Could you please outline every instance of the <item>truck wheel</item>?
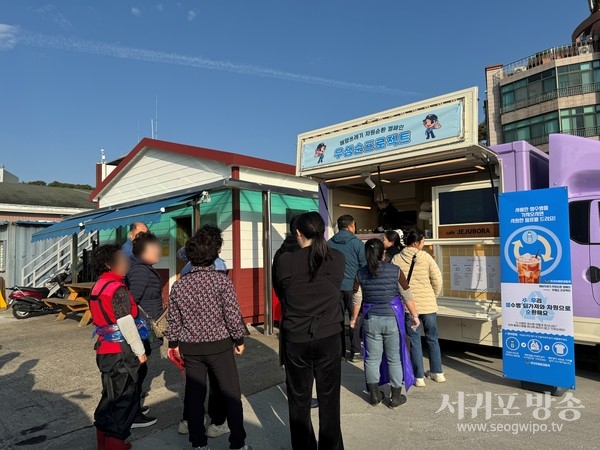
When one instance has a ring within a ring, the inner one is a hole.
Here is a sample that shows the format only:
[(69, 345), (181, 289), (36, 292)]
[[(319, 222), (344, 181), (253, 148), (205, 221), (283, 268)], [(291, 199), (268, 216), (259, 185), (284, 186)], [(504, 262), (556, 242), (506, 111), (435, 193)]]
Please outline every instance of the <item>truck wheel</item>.
[(19, 305), (15, 305), (12, 309), (13, 316), (17, 319), (25, 319), (31, 316), (31, 312), (30, 310), (20, 309)]

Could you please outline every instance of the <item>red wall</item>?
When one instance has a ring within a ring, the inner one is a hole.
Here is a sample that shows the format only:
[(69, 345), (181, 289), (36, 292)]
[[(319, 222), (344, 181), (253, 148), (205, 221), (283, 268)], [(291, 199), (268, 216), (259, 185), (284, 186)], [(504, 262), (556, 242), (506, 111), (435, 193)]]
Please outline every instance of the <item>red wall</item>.
[(234, 284), (240, 305), (242, 314), (247, 323), (258, 323), (264, 321), (264, 289), (263, 268), (252, 268), (250, 269), (239, 269), (238, 276), (234, 277)]

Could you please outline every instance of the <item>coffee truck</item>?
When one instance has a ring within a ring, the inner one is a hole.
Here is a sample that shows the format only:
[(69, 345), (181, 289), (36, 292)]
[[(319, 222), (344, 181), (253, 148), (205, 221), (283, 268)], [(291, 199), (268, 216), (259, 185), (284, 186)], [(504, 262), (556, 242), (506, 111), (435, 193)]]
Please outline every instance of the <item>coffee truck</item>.
[(335, 233), (335, 218), (349, 213), (357, 220), (357, 232), (362, 240), (381, 235), (381, 207), (391, 205), (397, 210), (395, 228), (407, 229), (413, 227), (425, 230), (426, 242), (425, 250), (433, 255), (443, 274), (443, 290), (438, 300), (438, 321), (440, 338), (501, 347), (500, 241), (499, 236), (498, 193), (568, 185), (570, 217), (575, 338), (576, 342), (597, 345), (600, 341), (600, 142), (567, 135), (550, 135), (550, 155), (522, 141), (487, 148), (478, 142), (478, 91), (474, 87), (298, 135), (297, 160), (297, 175), (319, 181), (320, 210), (328, 225), (328, 234)]

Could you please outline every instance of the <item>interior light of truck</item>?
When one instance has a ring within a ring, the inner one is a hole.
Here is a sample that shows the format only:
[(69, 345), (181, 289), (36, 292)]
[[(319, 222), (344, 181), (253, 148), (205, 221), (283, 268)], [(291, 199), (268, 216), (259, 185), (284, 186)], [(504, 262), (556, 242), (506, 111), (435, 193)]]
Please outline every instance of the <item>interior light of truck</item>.
[(338, 206), (340, 207), (353, 209), (370, 210), (371, 210), (371, 206), (357, 205), (341, 203)]
[(404, 180), (400, 180), (399, 183), (404, 183), (420, 181), (442, 178), (443, 178), (456, 176), (470, 174), (479, 172), (476, 170), (471, 170), (469, 171), (459, 172), (437, 175), (429, 176), (417, 178), (408, 179)]
[(463, 157), (429, 163), (400, 168), (381, 171), (381, 174), (388, 174), (400, 172), (404, 171), (417, 169), (431, 167), (448, 164), (453, 163), (466, 161), (467, 157), (463, 155)]
[(475, 165), (474, 167), (477, 169), (481, 170), (485, 170), (485, 167), (484, 167), (480, 165)]
[(327, 180), (328, 183), (351, 180), (360, 178), (360, 175), (352, 175), (354, 176), (349, 176), (331, 179)]
[(391, 182), (390, 180), (384, 179), (379, 180), (383, 183), (390, 184)]

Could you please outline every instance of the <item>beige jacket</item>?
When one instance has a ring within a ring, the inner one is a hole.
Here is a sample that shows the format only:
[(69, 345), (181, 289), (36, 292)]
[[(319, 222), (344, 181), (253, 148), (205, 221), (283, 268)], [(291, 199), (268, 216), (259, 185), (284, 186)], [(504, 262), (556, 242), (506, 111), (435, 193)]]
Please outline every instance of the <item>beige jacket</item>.
[(418, 250), (414, 247), (406, 247), (402, 251), (393, 258), (392, 263), (400, 267), (403, 272), (408, 276), (413, 256), (417, 255), (415, 264), (410, 282), (410, 290), (413, 294), (417, 312), (420, 314), (428, 314), (437, 312), (438, 308), (436, 299), (440, 295), (442, 288), (442, 274), (434, 259), (427, 252)]

